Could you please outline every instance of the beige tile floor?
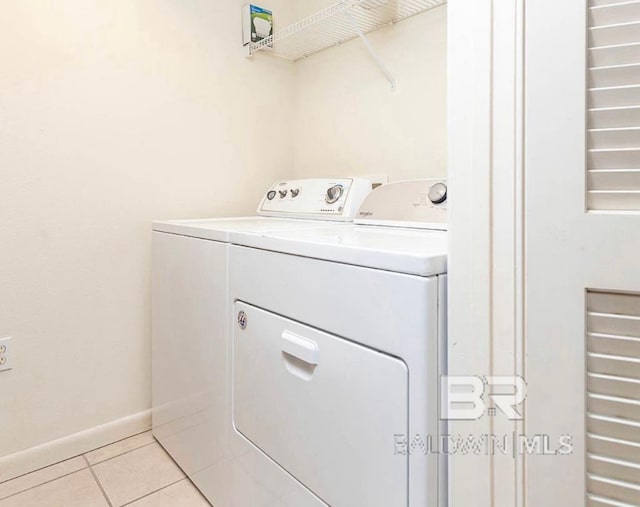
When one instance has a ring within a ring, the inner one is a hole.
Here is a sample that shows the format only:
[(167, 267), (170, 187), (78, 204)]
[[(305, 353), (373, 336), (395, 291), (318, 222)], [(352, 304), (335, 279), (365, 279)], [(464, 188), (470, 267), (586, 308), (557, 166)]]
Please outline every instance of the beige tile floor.
[(206, 507), (210, 505), (185, 476), (181, 470), (155, 440), (149, 431), (95, 450), (85, 454), (19, 477), (0, 484), (0, 507), (118, 507), (122, 506), (141, 507)]

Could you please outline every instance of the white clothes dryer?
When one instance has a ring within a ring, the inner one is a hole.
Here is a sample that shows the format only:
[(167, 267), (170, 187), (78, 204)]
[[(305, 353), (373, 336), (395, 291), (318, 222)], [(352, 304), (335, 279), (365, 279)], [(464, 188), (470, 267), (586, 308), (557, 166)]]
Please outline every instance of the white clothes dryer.
[(232, 232), (229, 260), (229, 293), (231, 354), (229, 370), (232, 402), (227, 471), (233, 482), (228, 505), (283, 507), (445, 507), (447, 499), (446, 459), (438, 447), (447, 427), (439, 417), (439, 381), (446, 368), (447, 189), (444, 179), (391, 183), (371, 192), (361, 207), (357, 225), (259, 233)]

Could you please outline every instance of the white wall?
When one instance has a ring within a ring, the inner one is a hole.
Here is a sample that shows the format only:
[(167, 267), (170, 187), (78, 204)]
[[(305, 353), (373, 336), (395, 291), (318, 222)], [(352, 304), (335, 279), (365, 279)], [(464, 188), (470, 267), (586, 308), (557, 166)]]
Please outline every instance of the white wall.
[[(0, 19), (0, 314), (0, 336), (13, 335), (15, 346), (15, 369), (0, 373), (0, 457), (141, 411), (150, 407), (149, 256), (150, 224), (151, 219), (251, 213), (266, 185), (292, 172), (292, 117), (293, 69), (289, 64), (266, 58), (244, 59), (240, 39), (240, 0), (68, 0), (62, 1), (3, 1)], [(278, 9), (276, 0), (261, 2)]]
[[(295, 168), (299, 175), (324, 175), (349, 174), (353, 175), (386, 174), (393, 180), (446, 176), (447, 153), (446, 88), (446, 6), (442, 6), (373, 33), (368, 37), (397, 81), (397, 91), (392, 91), (389, 84), (369, 56), (360, 41), (356, 40), (313, 56), (296, 64), (296, 96), (294, 142)], [(328, 5), (329, 0), (310, 0), (314, 8)], [(308, 15), (311, 7), (305, 3), (304, 13)]]

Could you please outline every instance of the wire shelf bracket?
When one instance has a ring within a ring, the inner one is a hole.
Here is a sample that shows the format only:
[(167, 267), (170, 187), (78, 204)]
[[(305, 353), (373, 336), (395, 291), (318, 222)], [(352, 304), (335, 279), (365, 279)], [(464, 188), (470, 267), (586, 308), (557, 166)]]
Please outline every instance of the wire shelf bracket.
[(358, 35), (369, 54), (391, 85), (392, 90), (396, 90), (396, 81), (380, 57), (371, 44), (369, 40), (359, 26), (357, 22), (347, 10), (344, 14), (351, 24)]

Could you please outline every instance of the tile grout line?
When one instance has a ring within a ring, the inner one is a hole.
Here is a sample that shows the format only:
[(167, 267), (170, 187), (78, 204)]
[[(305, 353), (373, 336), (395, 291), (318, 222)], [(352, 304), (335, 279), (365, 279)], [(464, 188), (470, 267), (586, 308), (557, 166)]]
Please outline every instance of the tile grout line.
[[(98, 485), (102, 493), (111, 507), (112, 505), (92, 467), (99, 464), (104, 463), (124, 455), (154, 444), (158, 443), (154, 437), (154, 441), (113, 456), (93, 464), (89, 463), (88, 459), (85, 455), (98, 450), (120, 442), (132, 437), (125, 438), (89, 451), (87, 453), (74, 456), (61, 461), (26, 473), (7, 480), (0, 483), (2, 485), (34, 473), (42, 471), (68, 461), (78, 458), (82, 458), (84, 462), (84, 466), (78, 469), (38, 483), (0, 498), (0, 502), (31, 490), (41, 486), (69, 476), (76, 473), (84, 470), (88, 468)], [(147, 432), (148, 430), (131, 436), (134, 437)]]
[(83, 455), (79, 454), (54, 463), (32, 470), (3, 481), (0, 481), (0, 486), (1, 486), (17, 479), (19, 479), (34, 473), (42, 471), (55, 466), (77, 458)]
[[(56, 462), (49, 465), (44, 466), (24, 473), (3, 481), (0, 481), (0, 486), (16, 480), (31, 474), (42, 471), (60, 464), (73, 459), (79, 458), (85, 455), (112, 445), (122, 442), (131, 438), (136, 437), (144, 433), (148, 433), (152, 430), (148, 429), (150, 430), (145, 430), (135, 434), (110, 443), (111, 444), (105, 444), (90, 450), (84, 453), (77, 454)], [(59, 477), (64, 477), (75, 472), (70, 472), (69, 474), (64, 474)], [(111, 458), (107, 458), (105, 461), (109, 460), (117, 456), (112, 456)], [(39, 484), (45, 484), (52, 481), (46, 481)], [(0, 498), (0, 500), (4, 500), (4, 498), (9, 498), (9, 497)], [(142, 448), (150, 444), (146, 444), (142, 446)], [(27, 491), (27, 489), (31, 489), (33, 488), (28, 488), (22, 491)], [(141, 447), (138, 447), (135, 449), (139, 449)], [(98, 462), (102, 464), (102, 461)], [(50, 480), (55, 480), (54, 478)], [(13, 496), (12, 494), (8, 496)], [(131, 451), (126, 451), (129, 452)], [(122, 453), (125, 454), (127, 453)]]
[[(72, 459), (81, 458), (84, 462), (84, 466), (76, 470), (39, 483), (11, 494), (5, 497), (0, 498), (0, 502), (4, 500), (26, 492), (39, 487), (88, 469), (92, 476), (102, 495), (110, 507), (114, 507), (95, 472), (93, 467), (120, 457), (133, 452), (155, 444), (160, 446), (158, 441), (154, 437), (154, 441), (126, 451), (103, 460), (91, 464), (87, 458), (87, 454), (113, 444), (109, 444), (100, 448), (69, 458), (58, 463), (29, 472), (6, 482), (40, 471)], [(172, 482), (125, 503), (120, 507), (128, 506), (135, 502), (175, 485), (183, 481), (189, 481), (188, 476), (183, 472), (184, 476)]]
[[(69, 476), (82, 471), (89, 467), (85, 463), (85, 466), (79, 469), (56, 477), (39, 483), (11, 494), (7, 496), (0, 498), (0, 502), (31, 490), (39, 487), (43, 485), (51, 483), (58, 480)], [(38, 470), (43, 470), (42, 468)]]
[(90, 472), (107, 503), (109, 507), (113, 507), (113, 506), (100, 481), (92, 467), (89, 463), (88, 459), (87, 459), (86, 455), (82, 455), (85, 461)]
[(110, 443), (105, 444), (100, 446), (85, 453), (83, 454), (88, 454), (95, 451), (109, 447), (115, 444), (117, 444), (136, 437), (141, 435), (147, 433), (151, 432), (151, 429), (148, 429), (123, 438), (121, 438)]
[[(145, 430), (130, 436), (115, 441), (90, 450), (85, 453), (81, 453), (45, 466), (29, 471), (6, 480), (0, 481), (0, 485), (1, 485), (26, 476), (46, 469), (60, 464), (74, 459), (103, 448), (108, 447), (112, 445), (143, 434), (151, 431), (151, 429)], [(43, 484), (51, 481), (46, 481), (40, 484)], [(64, 476), (69, 475), (68, 473)], [(148, 443), (144, 445), (149, 445)], [(107, 459), (112, 459), (111, 457)], [(27, 489), (32, 489), (31, 487)], [(8, 496), (13, 496), (12, 494)], [(3, 498), (9, 498), (5, 497)]]
[[(128, 450), (100, 461), (93, 463), (89, 463), (88, 466), (92, 467), (115, 459), (125, 455), (144, 448), (158, 443), (154, 438), (154, 441)], [(89, 451), (92, 452), (94, 451)]]
[(187, 480), (187, 476), (181, 478), (162, 487), (152, 491), (140, 497), (134, 499), (122, 505), (121, 507), (125, 507), (130, 505), (138, 501), (156, 493), (163, 490), (175, 485), (182, 481)]

